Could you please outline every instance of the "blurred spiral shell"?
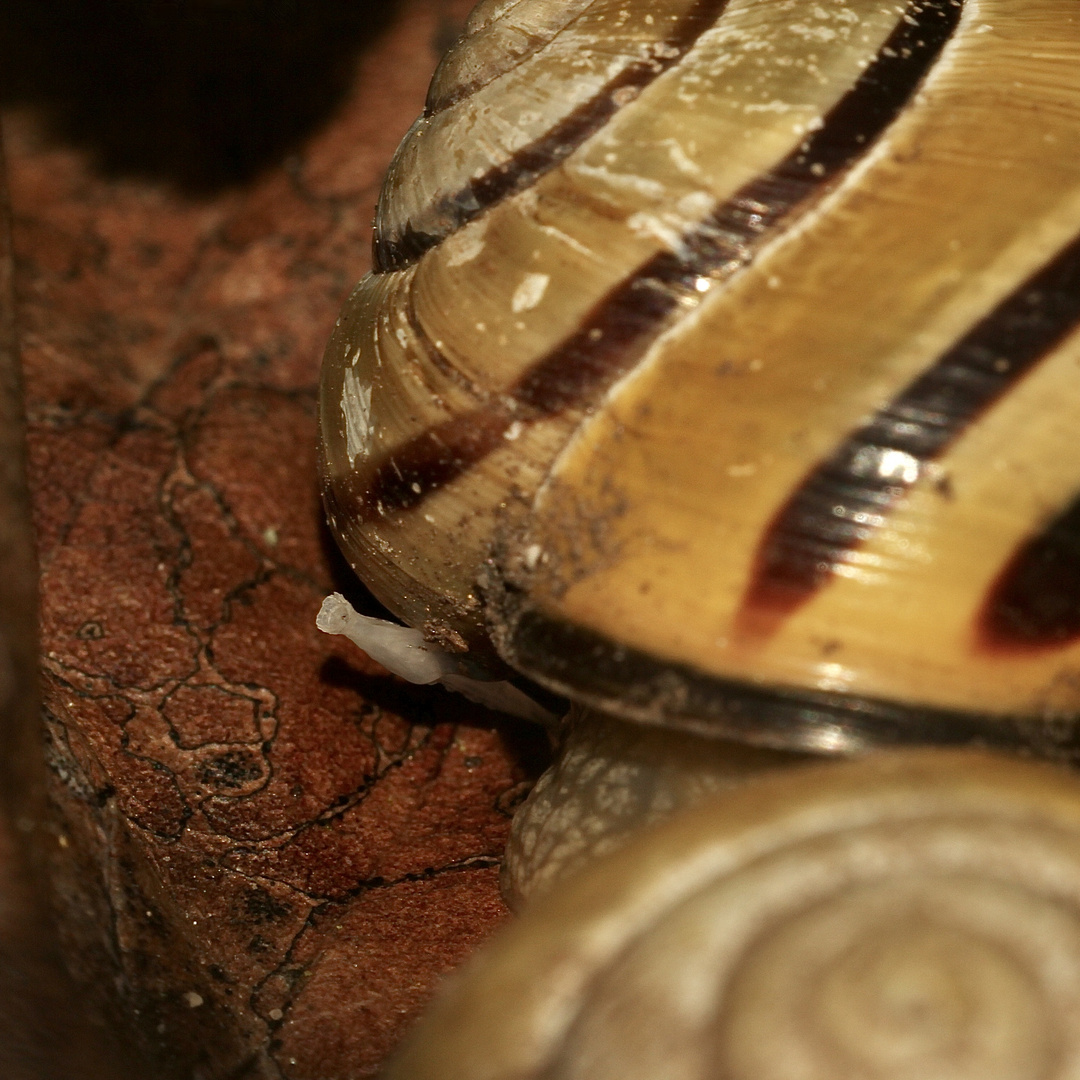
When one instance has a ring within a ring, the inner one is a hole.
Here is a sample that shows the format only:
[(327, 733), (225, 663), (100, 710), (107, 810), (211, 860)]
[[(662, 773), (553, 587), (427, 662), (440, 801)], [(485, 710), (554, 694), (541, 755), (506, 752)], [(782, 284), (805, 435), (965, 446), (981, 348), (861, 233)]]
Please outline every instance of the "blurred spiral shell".
[(758, 780), (651, 832), (538, 902), (456, 976), (391, 1063), (386, 1080), (657, 1080), (930, 1080), (1060, 1080), (1080, 1076), (1080, 787), (1065, 772), (964, 751), (905, 751), (799, 770)]
[(498, 0), (482, 4), (434, 79), (427, 109), (397, 153), (378, 209), (374, 272), (355, 289), (327, 350), (321, 406), (324, 493), (330, 524), (347, 557), (377, 597), (407, 623), (505, 661), (552, 689), (628, 717), (710, 731), (770, 746), (833, 751), (914, 740), (1033, 746), (1046, 755), (1074, 756), (1080, 748), (1080, 480), (1080, 13), (1074, 0)]

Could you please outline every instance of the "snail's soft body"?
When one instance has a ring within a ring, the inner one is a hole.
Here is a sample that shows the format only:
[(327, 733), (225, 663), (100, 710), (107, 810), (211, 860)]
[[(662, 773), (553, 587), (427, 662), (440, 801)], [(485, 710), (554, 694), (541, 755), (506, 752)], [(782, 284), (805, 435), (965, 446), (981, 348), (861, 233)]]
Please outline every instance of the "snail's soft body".
[(435, 77), (427, 111), (399, 149), (379, 207), (375, 270), (351, 296), (327, 351), (321, 411), (324, 495), (334, 535), (371, 590), (400, 618), (452, 648), (500, 658), (555, 690), (636, 719), (671, 722), (776, 746), (831, 750), (900, 741), (986, 741), (1070, 753), (1080, 702), (1080, 10), (1074, 0), (648, 0), (488, 0)]
[(539, 779), (514, 815), (501, 870), (501, 891), (510, 908), (518, 911), (598, 859), (630, 843), (641, 831), (757, 777), (807, 762), (807, 756), (754, 747), (653, 725), (638, 724), (573, 706), (560, 727), (557, 760)]

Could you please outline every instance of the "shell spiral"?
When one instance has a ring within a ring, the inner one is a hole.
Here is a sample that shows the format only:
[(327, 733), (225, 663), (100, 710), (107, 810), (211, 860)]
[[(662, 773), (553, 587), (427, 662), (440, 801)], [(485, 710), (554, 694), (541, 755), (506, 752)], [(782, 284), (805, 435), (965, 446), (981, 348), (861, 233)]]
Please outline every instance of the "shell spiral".
[(799, 770), (757, 781), (648, 834), (531, 908), (451, 983), (392, 1064), (387, 1080), (585, 1079), (752, 1080), (1062, 1080), (1080, 1075), (1080, 794), (1075, 778), (1049, 769), (960, 751), (917, 751)]
[(355, 289), (327, 350), (321, 408), (324, 496), (332, 529), (361, 578), (404, 621), (503, 660), (553, 689), (637, 719), (671, 722), (780, 747), (833, 751), (901, 741), (980, 742), (1074, 756), (1080, 712), (1080, 380), (1080, 14), (1074, 0), (639, 0), (484, 0), (434, 78), (426, 109), (398, 151), (378, 208), (374, 272)]

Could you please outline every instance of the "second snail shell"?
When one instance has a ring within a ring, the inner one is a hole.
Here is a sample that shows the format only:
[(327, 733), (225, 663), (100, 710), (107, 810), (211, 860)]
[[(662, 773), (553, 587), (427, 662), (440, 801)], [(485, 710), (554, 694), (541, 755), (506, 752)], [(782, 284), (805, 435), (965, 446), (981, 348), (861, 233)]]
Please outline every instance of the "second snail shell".
[(1045, 754), (1073, 755), (1080, 700), (1080, 392), (1080, 20), (1074, 0), (828, 0), (492, 1), (482, 5), (436, 76), (426, 111), (398, 152), (379, 207), (375, 270), (351, 297), (328, 348), (320, 403), (324, 495), (331, 527), (347, 557), (379, 599), (406, 622), (494, 667), (498, 658), (554, 690), (633, 719), (677, 724), (778, 747), (836, 751), (907, 740), (1032, 745)]
[(1080, 1073), (1080, 786), (1075, 777), (1048, 768), (966, 752), (939, 750), (882, 754), (857, 762), (809, 767), (753, 782), (650, 832), (540, 900), (456, 975), (390, 1064), (385, 1080), (965, 1080), (1074, 1080)]

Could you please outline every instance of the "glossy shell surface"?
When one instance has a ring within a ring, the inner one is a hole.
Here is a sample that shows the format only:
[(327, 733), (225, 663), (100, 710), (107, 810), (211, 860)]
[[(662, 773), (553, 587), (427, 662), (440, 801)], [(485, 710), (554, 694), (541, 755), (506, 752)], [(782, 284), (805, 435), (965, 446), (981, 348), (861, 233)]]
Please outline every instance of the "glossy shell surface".
[(395, 158), (377, 215), (376, 269), (352, 294), (326, 353), (322, 406), (324, 494), (332, 529), (361, 578), (402, 619), (483, 651), (490, 637), (503, 659), (551, 687), (643, 720), (669, 720), (778, 745), (830, 750), (914, 739), (1034, 744), (1045, 753), (1073, 753), (1080, 695), (1080, 9), (1074, 0), (653, 0), (484, 2), (436, 75), (427, 107)]
[(940, 749), (873, 754), (860, 761), (813, 766), (754, 781), (652, 831), (537, 901), (458, 973), (392, 1061), (386, 1080), (867, 1080), (1070, 1080), (1080, 1074), (1080, 785), (1066, 772), (970, 752)]

